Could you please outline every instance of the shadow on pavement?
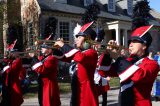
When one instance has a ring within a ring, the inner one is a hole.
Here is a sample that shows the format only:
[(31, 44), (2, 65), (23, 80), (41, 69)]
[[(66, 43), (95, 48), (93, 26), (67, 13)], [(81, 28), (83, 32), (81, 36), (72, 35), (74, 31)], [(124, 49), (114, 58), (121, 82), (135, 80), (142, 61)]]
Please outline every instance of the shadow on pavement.
[(160, 97), (158, 96), (153, 96), (152, 95), (151, 100), (156, 102), (159, 101), (160, 101)]
[[(118, 106), (118, 103), (116, 103), (108, 104), (108, 102), (107, 102), (107, 106)], [(99, 106), (103, 105), (101, 104), (103, 103), (99, 103)]]
[(116, 90), (120, 88), (118, 87), (114, 87), (110, 88), (110, 90)]
[(118, 103), (113, 103), (115, 104), (109, 104), (106, 106), (118, 106)]

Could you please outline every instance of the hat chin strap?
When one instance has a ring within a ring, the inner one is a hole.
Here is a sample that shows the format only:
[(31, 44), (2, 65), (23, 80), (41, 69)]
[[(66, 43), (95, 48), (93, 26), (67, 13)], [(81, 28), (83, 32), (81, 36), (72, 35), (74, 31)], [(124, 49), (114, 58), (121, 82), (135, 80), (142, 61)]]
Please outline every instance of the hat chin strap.
[(85, 39), (83, 43), (82, 44), (82, 49), (85, 50), (92, 48), (91, 47), (91, 41), (90, 37), (85, 37)]
[(85, 51), (86, 50), (91, 48), (91, 44), (89, 42), (85, 41), (82, 45), (82, 47)]

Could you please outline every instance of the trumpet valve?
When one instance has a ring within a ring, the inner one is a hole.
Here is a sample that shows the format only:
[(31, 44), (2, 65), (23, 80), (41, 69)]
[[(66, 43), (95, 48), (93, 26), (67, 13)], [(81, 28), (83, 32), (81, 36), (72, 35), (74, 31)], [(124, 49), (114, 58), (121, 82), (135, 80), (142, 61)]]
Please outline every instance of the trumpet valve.
[(40, 44), (40, 42), (39, 41), (35, 41), (35, 43), (34, 43), (36, 46)]
[(53, 48), (59, 48), (59, 45), (55, 43), (54, 42)]
[(38, 45), (38, 42), (36, 40), (34, 44), (37, 45)]

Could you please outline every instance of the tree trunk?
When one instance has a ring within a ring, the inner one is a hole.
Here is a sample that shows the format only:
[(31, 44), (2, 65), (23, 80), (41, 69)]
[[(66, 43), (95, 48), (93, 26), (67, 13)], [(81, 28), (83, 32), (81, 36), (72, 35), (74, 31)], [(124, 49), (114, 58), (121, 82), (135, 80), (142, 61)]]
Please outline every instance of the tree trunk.
[(3, 38), (4, 50), (4, 54), (6, 54), (7, 42), (7, 33), (8, 25), (7, 12), (7, 0), (4, 0), (4, 6), (3, 19)]

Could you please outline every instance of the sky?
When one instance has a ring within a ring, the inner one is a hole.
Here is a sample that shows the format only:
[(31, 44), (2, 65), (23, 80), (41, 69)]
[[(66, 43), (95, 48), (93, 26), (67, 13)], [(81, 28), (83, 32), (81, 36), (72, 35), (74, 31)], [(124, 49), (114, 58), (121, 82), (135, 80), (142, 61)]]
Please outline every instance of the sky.
[(149, 2), (149, 6), (154, 9), (160, 13), (160, 0), (148, 0)]

